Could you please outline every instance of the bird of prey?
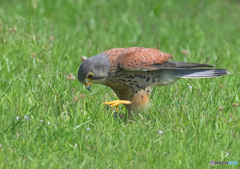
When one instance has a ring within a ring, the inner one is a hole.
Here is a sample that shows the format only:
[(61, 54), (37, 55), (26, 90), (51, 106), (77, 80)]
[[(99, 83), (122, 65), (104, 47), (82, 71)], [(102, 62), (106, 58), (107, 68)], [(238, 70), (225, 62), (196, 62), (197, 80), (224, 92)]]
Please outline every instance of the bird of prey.
[(147, 110), (149, 103), (149, 97), (153, 87), (170, 85), (182, 78), (188, 78), (192, 79), (197, 78), (209, 78), (221, 76), (228, 74), (227, 69), (213, 69), (211, 65), (195, 63), (177, 62), (169, 61), (169, 59), (174, 58), (169, 54), (165, 53), (153, 48), (134, 47), (120, 48), (111, 49), (89, 58), (82, 62), (78, 72), (78, 80), (85, 85), (86, 89), (90, 90), (92, 83), (101, 84), (110, 87), (115, 92), (119, 99), (112, 101), (103, 103), (112, 107), (116, 106), (118, 111), (118, 105), (124, 104), (129, 112), (139, 112)]

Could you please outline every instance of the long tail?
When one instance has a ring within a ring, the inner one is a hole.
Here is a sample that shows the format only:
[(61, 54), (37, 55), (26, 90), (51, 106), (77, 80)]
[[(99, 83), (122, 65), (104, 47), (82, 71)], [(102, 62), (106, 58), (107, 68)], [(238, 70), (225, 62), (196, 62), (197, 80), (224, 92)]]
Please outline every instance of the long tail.
[(215, 77), (222, 76), (229, 74), (231, 74), (225, 69), (172, 69), (173, 72), (176, 77), (181, 78), (211, 78)]

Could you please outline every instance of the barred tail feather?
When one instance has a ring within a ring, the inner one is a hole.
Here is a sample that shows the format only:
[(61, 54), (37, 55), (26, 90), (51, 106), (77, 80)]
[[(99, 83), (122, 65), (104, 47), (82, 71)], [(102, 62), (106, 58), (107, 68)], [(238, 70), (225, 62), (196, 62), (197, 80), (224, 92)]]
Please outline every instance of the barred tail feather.
[(190, 79), (199, 78), (211, 78), (221, 76), (223, 76), (227, 74), (231, 74), (225, 69), (178, 69), (176, 70), (175, 68), (174, 73), (174, 75), (179, 78), (192, 78)]

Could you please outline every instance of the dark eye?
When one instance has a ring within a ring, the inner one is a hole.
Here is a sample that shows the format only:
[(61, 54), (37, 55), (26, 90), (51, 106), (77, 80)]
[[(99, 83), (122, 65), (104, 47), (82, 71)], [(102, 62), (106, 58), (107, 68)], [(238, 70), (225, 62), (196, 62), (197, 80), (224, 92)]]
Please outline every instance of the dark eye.
[(86, 77), (89, 79), (90, 79), (94, 76), (91, 74), (90, 74)]

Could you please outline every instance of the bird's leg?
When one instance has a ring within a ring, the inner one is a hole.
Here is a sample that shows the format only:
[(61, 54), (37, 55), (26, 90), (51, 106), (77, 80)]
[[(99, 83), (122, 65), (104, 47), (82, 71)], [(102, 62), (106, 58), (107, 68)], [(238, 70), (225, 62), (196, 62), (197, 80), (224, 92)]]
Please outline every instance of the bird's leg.
[(118, 111), (118, 106), (121, 104), (132, 104), (132, 102), (127, 100), (113, 100), (115, 101), (105, 102), (103, 103), (106, 105), (110, 105), (112, 107), (116, 107), (116, 111)]

